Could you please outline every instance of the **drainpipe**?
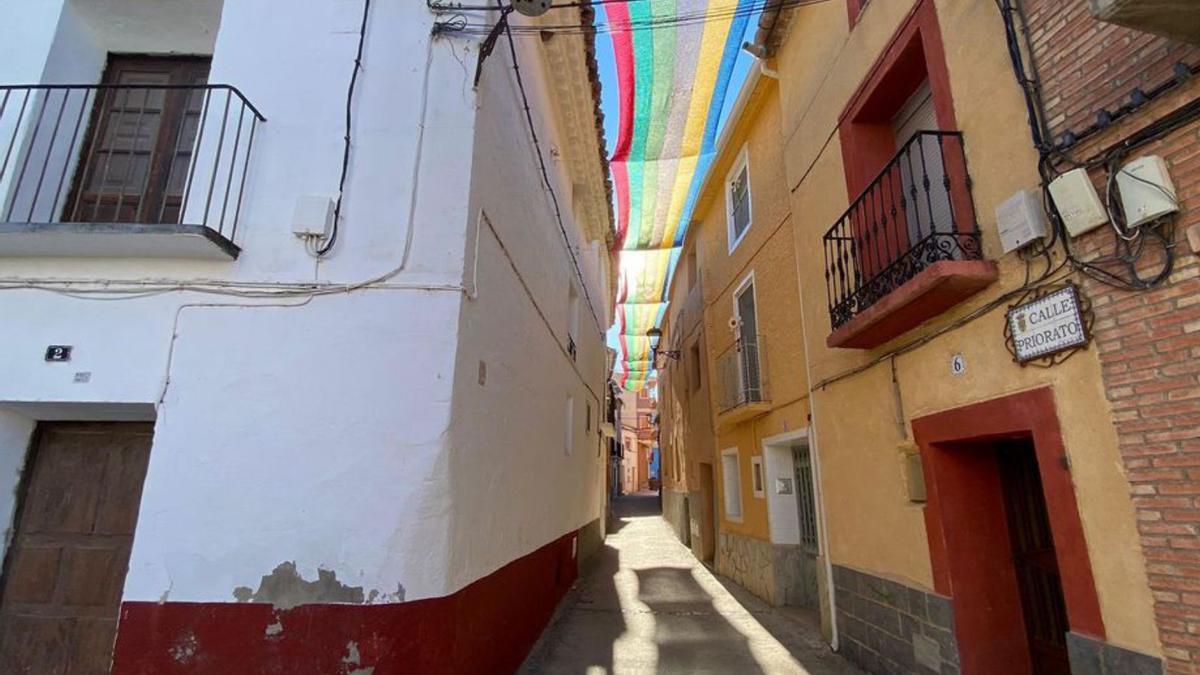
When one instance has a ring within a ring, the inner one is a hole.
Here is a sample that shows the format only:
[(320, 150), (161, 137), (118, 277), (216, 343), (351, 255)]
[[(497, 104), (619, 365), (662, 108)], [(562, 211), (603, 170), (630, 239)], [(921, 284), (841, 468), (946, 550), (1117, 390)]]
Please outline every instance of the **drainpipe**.
[(826, 587), (830, 617), (830, 647), (836, 653), (839, 649), (839, 627), (837, 617), (837, 605), (831, 553), (829, 545), (828, 524), (823, 491), (821, 454), (820, 450), (818, 426), (818, 417), (812, 386), (813, 381), (803, 296), (803, 285), (797, 273), (800, 305), (801, 333), (803, 337), (804, 358), (810, 415), (809, 428), (809, 445), (815, 489), (815, 497), (819, 518), (819, 541), (824, 560)]
[(783, 0), (775, 0), (765, 6), (760, 16), (756, 33), (753, 41), (744, 43), (742, 48), (762, 61), (768, 59), (773, 55), (769, 46), (771, 37), (777, 23), (780, 12), (782, 8)]

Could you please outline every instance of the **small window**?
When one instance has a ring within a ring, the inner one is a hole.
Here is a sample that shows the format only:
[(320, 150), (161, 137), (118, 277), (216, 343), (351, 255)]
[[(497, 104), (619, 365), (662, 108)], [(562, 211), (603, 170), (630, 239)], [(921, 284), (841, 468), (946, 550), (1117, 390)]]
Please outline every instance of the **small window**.
[(686, 257), (686, 263), (687, 287), (690, 290), (696, 288), (698, 281), (698, 267), (697, 252), (694, 246), (688, 253)]
[(697, 343), (691, 346), (689, 350), (688, 362), (689, 384), (690, 390), (694, 392), (699, 390), (702, 385), (703, 364), (699, 344)]
[(577, 354), (577, 342), (576, 338), (578, 334), (580, 309), (579, 305), (580, 301), (580, 294), (576, 284), (573, 279), (568, 286), (568, 317), (567, 338), (568, 342), (567, 349), (570, 356), (574, 361)]
[(585, 431), (590, 433), (592, 429), (592, 407), (589, 400), (586, 404), (586, 422)]
[(759, 498), (765, 498), (764, 477), (762, 456), (756, 456), (751, 458), (751, 470), (752, 484), (754, 497)]
[(746, 150), (744, 148), (727, 179), (727, 192), (726, 196), (729, 250), (731, 252), (736, 248), (752, 223), (751, 189)]
[(564, 451), (568, 456), (572, 453), (574, 441), (574, 398), (570, 396), (566, 400), (565, 419)]
[(722, 465), (721, 469), (725, 512), (726, 519), (735, 522), (741, 522), (742, 516), (742, 506), (738, 452), (738, 448), (731, 448), (722, 452)]

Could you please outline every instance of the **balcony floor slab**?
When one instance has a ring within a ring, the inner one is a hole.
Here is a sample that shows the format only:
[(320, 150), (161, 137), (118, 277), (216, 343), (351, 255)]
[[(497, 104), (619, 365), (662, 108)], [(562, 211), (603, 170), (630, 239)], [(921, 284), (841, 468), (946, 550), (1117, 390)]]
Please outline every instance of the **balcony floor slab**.
[(998, 278), (998, 268), (994, 261), (941, 261), (933, 264), (837, 329), (827, 337), (826, 343), (829, 348), (871, 349), (878, 346), (912, 329), (981, 291)]
[(237, 246), (210, 228), (198, 225), (103, 223), (69, 223), (0, 223), (0, 257), (46, 257), (50, 256), (75, 257), (179, 258), (226, 261), (236, 259), (241, 251)]

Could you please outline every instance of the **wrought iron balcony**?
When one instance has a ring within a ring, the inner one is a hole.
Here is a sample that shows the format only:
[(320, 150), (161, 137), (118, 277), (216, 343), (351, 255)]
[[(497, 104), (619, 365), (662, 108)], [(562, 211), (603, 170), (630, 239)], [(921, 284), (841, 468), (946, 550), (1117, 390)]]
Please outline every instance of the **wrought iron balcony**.
[(917, 133), (895, 156), (823, 238), (828, 307), (835, 331), (940, 261), (977, 261), (981, 259), (980, 233), (971, 194), (961, 132), (927, 131)]
[(718, 393), (718, 413), (725, 414), (744, 407), (767, 402), (763, 340), (761, 335), (752, 341), (739, 340), (717, 359)]
[(176, 85), (156, 84), (0, 85), (0, 235), (0, 254), (47, 254), (59, 249), (42, 249), (50, 238), (97, 241), (93, 253), (115, 255), (126, 249), (111, 246), (119, 234), (177, 237), (165, 254), (180, 250), (178, 236), (201, 238), (226, 258), (237, 257), (236, 236), (242, 210), (244, 191), (256, 126), (266, 118), (234, 87), (217, 84)]

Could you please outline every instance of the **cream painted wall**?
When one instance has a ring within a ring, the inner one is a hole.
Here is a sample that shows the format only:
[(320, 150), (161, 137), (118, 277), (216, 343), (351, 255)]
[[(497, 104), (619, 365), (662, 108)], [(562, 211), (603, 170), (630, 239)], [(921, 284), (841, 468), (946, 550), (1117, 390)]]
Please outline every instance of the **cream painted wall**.
[[(993, 4), (937, 0), (958, 125), (963, 132), (986, 257), (1000, 260), (1001, 280), (991, 288), (915, 330), (871, 352), (825, 349), (823, 340), (830, 331), (820, 250), (821, 237), (847, 207), (845, 179), (836, 125), (846, 102), (914, 2), (871, 2), (850, 34), (842, 3), (827, 3), (796, 9), (790, 35), (778, 56), (787, 162), (795, 240), (814, 382), (861, 365), (898, 345), (951, 322), (1021, 281), (1025, 267), (1013, 256), (1000, 257), (993, 208), (1017, 190), (1037, 186), (1036, 159), (1026, 127), (1022, 100), (1007, 61), (1000, 18)], [(1053, 386), (1109, 641), (1149, 653), (1160, 653), (1127, 484), (1122, 472), (1094, 351), (1089, 350), (1050, 370), (1016, 367), (1003, 347), (1000, 310), (895, 359), (906, 419), (1045, 385)], [(906, 501), (900, 448), (908, 432), (896, 423), (897, 403), (891, 394), (891, 372), (888, 361), (816, 392), (817, 428), (833, 562), (927, 588), (933, 586), (921, 507)], [(965, 355), (968, 371), (962, 379), (950, 375), (949, 360), (957, 352)]]
[[(484, 213), (489, 223), (478, 230), (478, 295), (462, 303), (450, 440), (453, 547), (451, 585), (462, 586), (478, 577), (480, 569), (493, 570), (603, 516), (606, 455), (599, 428), (608, 373), (605, 339), (607, 291), (598, 258), (581, 253), (582, 281), (568, 254), (534, 155), (507, 50), (499, 48), (487, 65), (478, 92), (479, 109), (471, 180), (472, 210)], [(562, 134), (546, 113), (550, 106), (540, 68), (528, 67), (545, 57), (536, 41), (522, 41), (520, 55), (544, 153)], [(567, 353), (570, 284), (585, 284), (596, 315), (581, 292), (574, 360)], [(571, 246), (585, 250), (589, 246), (574, 212), (567, 208), (563, 215)], [(561, 201), (571, 180), (561, 166), (551, 176)], [(570, 449), (565, 441), (568, 432), (566, 405), (573, 400)], [(479, 382), (480, 363), (487, 372), (486, 385)]]

